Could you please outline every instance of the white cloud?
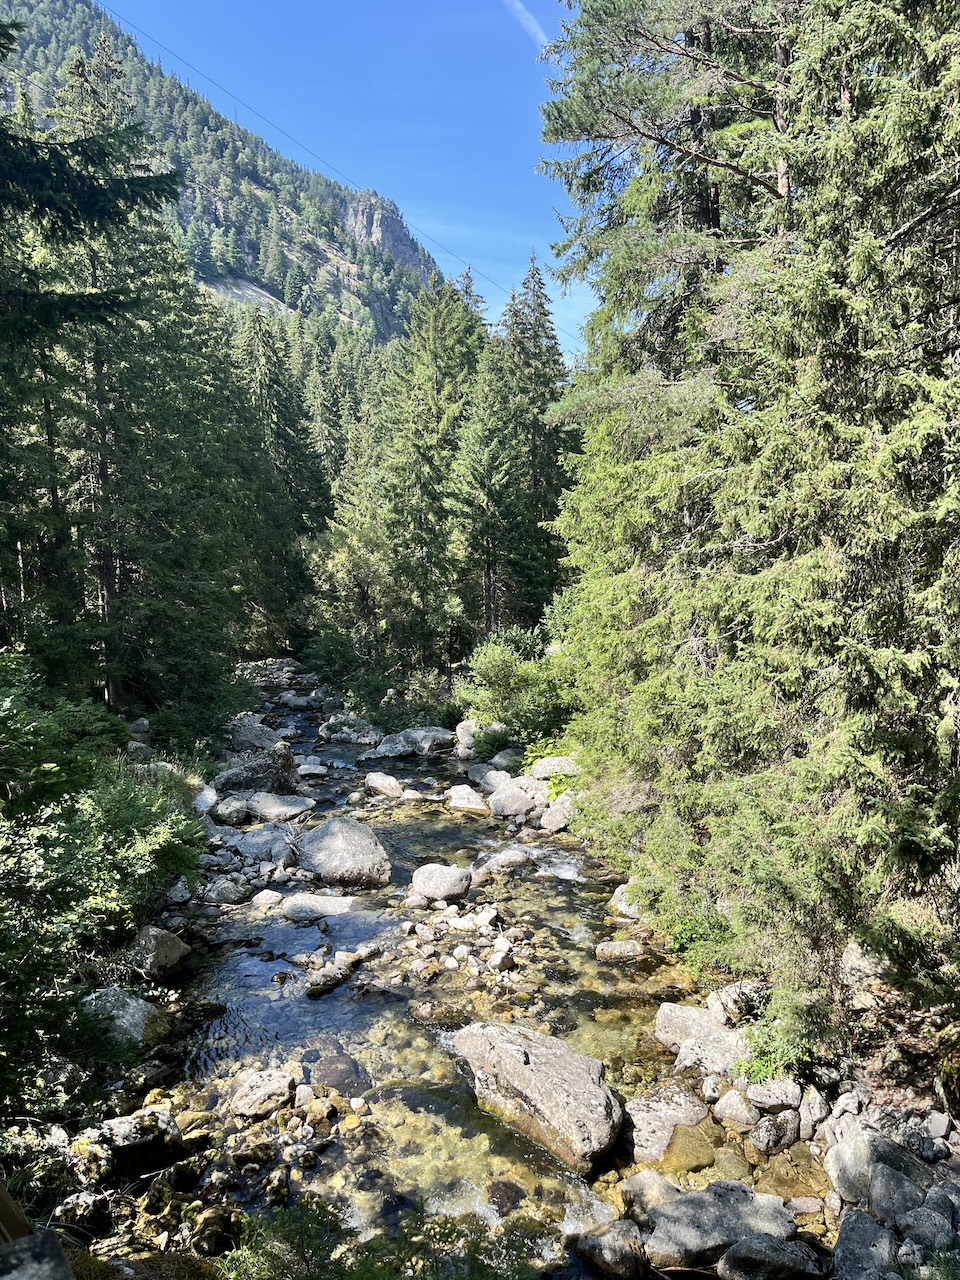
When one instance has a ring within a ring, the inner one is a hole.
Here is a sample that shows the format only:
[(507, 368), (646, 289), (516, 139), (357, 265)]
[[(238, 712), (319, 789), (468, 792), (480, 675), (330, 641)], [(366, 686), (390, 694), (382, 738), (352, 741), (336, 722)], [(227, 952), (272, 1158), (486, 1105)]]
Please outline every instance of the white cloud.
[(549, 43), (549, 38), (543, 28), (531, 12), (521, 0), (503, 0), (504, 5), (511, 14), (532, 39), (539, 50)]

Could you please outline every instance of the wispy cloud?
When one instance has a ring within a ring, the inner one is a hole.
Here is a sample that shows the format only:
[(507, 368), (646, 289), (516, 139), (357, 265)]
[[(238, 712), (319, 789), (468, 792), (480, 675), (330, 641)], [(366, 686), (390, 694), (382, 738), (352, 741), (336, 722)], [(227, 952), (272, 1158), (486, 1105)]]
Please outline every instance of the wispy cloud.
[(521, 0), (503, 0), (505, 7), (534, 42), (539, 50), (549, 43), (549, 38), (543, 28), (531, 12)]

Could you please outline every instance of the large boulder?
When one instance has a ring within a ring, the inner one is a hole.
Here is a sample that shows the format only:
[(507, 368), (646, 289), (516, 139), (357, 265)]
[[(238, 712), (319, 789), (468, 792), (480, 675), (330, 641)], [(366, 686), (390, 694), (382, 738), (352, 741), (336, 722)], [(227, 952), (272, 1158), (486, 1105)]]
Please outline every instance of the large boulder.
[(280, 795), (259, 791), (251, 794), (247, 799), (248, 814), (256, 821), (274, 823), (290, 822), (313, 809), (316, 803), (313, 799), (301, 796)]
[(549, 805), (541, 817), (540, 828), (549, 834), (555, 834), (566, 830), (576, 813), (572, 797), (569, 792), (565, 792)]
[(469, 891), (472, 883), (472, 874), (470, 869), (442, 864), (430, 863), (417, 868), (413, 873), (410, 891), (413, 895), (432, 901), (444, 900), (450, 902), (459, 901), (465, 897)]
[(438, 727), (426, 727), (406, 730), (383, 738), (379, 745), (359, 757), (360, 761), (383, 758), (398, 758), (410, 756), (427, 756), (432, 755), (452, 746), (456, 739), (452, 731)]
[(899, 1216), (919, 1207), (935, 1181), (935, 1175), (930, 1167), (893, 1140), (857, 1121), (853, 1123), (840, 1142), (830, 1148), (824, 1159), (824, 1168), (834, 1187), (843, 1199), (852, 1204), (867, 1202), (881, 1222), (893, 1225)]
[(898, 1245), (892, 1233), (879, 1225), (866, 1212), (850, 1211), (843, 1216), (833, 1255), (833, 1267), (835, 1280), (878, 1280), (886, 1273), (897, 1270)]
[(497, 817), (524, 817), (536, 808), (536, 802), (531, 795), (514, 780), (498, 787), (489, 797), (488, 803), (491, 813)]
[(717, 1274), (721, 1280), (805, 1280), (809, 1277), (820, 1277), (823, 1273), (819, 1259), (809, 1245), (797, 1240), (784, 1241), (764, 1234), (755, 1234), (737, 1242), (722, 1257), (717, 1265)]
[(260, 752), (272, 749), (282, 739), (278, 732), (261, 723), (263, 716), (249, 712), (240, 714), (228, 723), (226, 727), (232, 750), (240, 752), (254, 751)]
[(365, 777), (364, 784), (367, 791), (393, 799), (399, 799), (403, 794), (403, 785), (393, 776), (380, 772), (370, 772)]
[(677, 1127), (692, 1127), (708, 1116), (708, 1106), (679, 1081), (669, 1081), (654, 1087), (626, 1104), (626, 1112), (629, 1119), (632, 1163), (655, 1163), (663, 1160)]
[(474, 1075), (474, 1087), (480, 1104), (548, 1149), (573, 1168), (584, 1173), (615, 1143), (623, 1117), (621, 1105), (603, 1081), (603, 1063), (576, 1052), (560, 1040), (519, 1027), (476, 1023), (462, 1028), (453, 1037), (454, 1050), (465, 1058)]
[(107, 1021), (110, 1034), (117, 1039), (144, 1042), (152, 1025), (160, 1017), (160, 1012), (155, 1006), (125, 990), (114, 986), (97, 991), (86, 997), (82, 1002), (90, 1013)]
[[(312, 924), (322, 920), (331, 915), (344, 914), (343, 903), (352, 905), (353, 899), (340, 897), (332, 898), (320, 894), (304, 893), (294, 893), (283, 899), (281, 910), (284, 917), (294, 923)], [(331, 911), (330, 904), (337, 904)], [(346, 912), (351, 908), (347, 905)]]
[(510, 786), (513, 780), (511, 775), (506, 771), (493, 769), (488, 766), (484, 766), (486, 771), (477, 781), (480, 790), (486, 795), (491, 796), (501, 788)]
[(616, 888), (608, 904), (608, 912), (612, 915), (633, 920), (639, 920), (642, 914), (642, 909), (634, 899), (635, 887), (640, 881), (636, 878), (632, 879)]
[(240, 792), (256, 792), (261, 791), (279, 795), (291, 795), (297, 792), (299, 780), (290, 746), (285, 742), (279, 742), (269, 751), (223, 772), (213, 779), (212, 785), (219, 795)]
[(269, 823), (243, 833), (231, 833), (224, 842), (226, 847), (239, 855), (247, 862), (271, 861), (283, 865), (293, 865), (295, 860), (293, 852), (294, 830), (284, 823)]
[(649, 1214), (653, 1208), (673, 1200), (682, 1194), (678, 1187), (653, 1170), (643, 1170), (620, 1183), (618, 1189), (628, 1215), (641, 1226), (646, 1228), (651, 1225)]
[(391, 881), (391, 869), (386, 850), (373, 832), (355, 819), (345, 816), (335, 816), (314, 829), (306, 832), (302, 838), (299, 856), (300, 865), (320, 876), (326, 884), (363, 888), (382, 887)]
[(768, 1157), (792, 1145), (799, 1139), (800, 1119), (798, 1111), (787, 1110), (771, 1115), (766, 1115), (756, 1124), (749, 1137), (755, 1149), (763, 1156)]
[(192, 948), (171, 932), (154, 926), (144, 926), (138, 932), (131, 947), (131, 959), (136, 967), (148, 976), (155, 976), (167, 973), (177, 967), (191, 952)]
[(70, 1146), (68, 1154), (71, 1163), (84, 1183), (112, 1183), (125, 1182), (168, 1166), (184, 1156), (185, 1152), (180, 1131), (173, 1115), (164, 1108), (151, 1107), (105, 1121), (96, 1127), (82, 1132)]
[(655, 1026), (655, 1035), (658, 1041), (677, 1054), (674, 1070), (681, 1071), (694, 1066), (705, 1074), (731, 1075), (739, 1063), (747, 1061), (750, 1055), (749, 1045), (743, 1033), (725, 1027), (709, 1009), (664, 1002), (658, 1010)]
[(655, 1267), (692, 1267), (713, 1265), (735, 1243), (751, 1235), (764, 1234), (779, 1240), (789, 1239), (796, 1233), (792, 1215), (778, 1196), (758, 1195), (740, 1182), (717, 1181), (704, 1190), (683, 1195), (651, 1209), (649, 1215), (654, 1224), (654, 1230), (647, 1244), (648, 1261)]
[(13, 1277), (17, 1280), (74, 1280), (74, 1273), (67, 1259), (58, 1235), (53, 1230), (41, 1229), (29, 1235), (17, 1238), (0, 1246), (0, 1277)]
[(631, 1280), (647, 1273), (642, 1240), (638, 1226), (628, 1219), (620, 1219), (592, 1229), (579, 1235), (576, 1245), (576, 1251), (583, 1259), (614, 1280)]
[(580, 773), (580, 768), (574, 756), (570, 755), (561, 756), (556, 755), (542, 758), (533, 763), (529, 771), (530, 776), (536, 779), (547, 779), (555, 776), (574, 777)]
[(250, 1118), (264, 1118), (292, 1101), (295, 1090), (295, 1081), (292, 1075), (278, 1070), (244, 1071), (238, 1078), (238, 1085), (231, 1099), (231, 1110), (238, 1116)]
[(452, 811), (481, 816), (489, 816), (489, 810), (486, 802), (481, 794), (472, 787), (464, 784), (459, 784), (450, 788), (446, 794), (448, 806)]

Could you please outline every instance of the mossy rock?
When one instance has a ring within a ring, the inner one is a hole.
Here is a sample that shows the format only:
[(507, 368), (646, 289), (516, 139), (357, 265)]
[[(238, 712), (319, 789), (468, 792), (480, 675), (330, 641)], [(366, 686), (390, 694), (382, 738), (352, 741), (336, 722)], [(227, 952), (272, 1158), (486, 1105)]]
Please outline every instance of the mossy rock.
[(758, 1193), (778, 1195), (785, 1200), (810, 1196), (823, 1197), (830, 1191), (831, 1185), (821, 1166), (817, 1164), (806, 1145), (798, 1142), (786, 1152), (782, 1152), (772, 1157), (757, 1179), (755, 1189)]
[(714, 1165), (718, 1148), (723, 1146), (725, 1134), (721, 1127), (708, 1117), (693, 1126), (678, 1126), (675, 1130), (663, 1159), (656, 1165), (657, 1169), (667, 1174), (683, 1174), (697, 1172)]
[[(209, 1261), (187, 1253), (171, 1252), (163, 1254), (152, 1254), (136, 1257), (125, 1257), (123, 1261), (124, 1268), (133, 1274), (133, 1280), (222, 1280), (222, 1270)], [(65, 1251), (71, 1267), (77, 1280), (117, 1280), (118, 1271), (115, 1263), (107, 1262), (85, 1250), (67, 1247)]]

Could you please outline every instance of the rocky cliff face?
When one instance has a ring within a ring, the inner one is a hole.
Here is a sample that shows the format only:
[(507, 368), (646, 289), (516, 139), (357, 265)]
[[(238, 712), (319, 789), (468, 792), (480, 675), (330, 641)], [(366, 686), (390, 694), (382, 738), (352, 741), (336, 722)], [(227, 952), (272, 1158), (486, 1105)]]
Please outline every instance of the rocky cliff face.
[(369, 242), (392, 258), (413, 268), (426, 283), (437, 268), (432, 259), (412, 237), (395, 206), (370, 191), (357, 194), (348, 206), (343, 221), (346, 230), (361, 244)]

